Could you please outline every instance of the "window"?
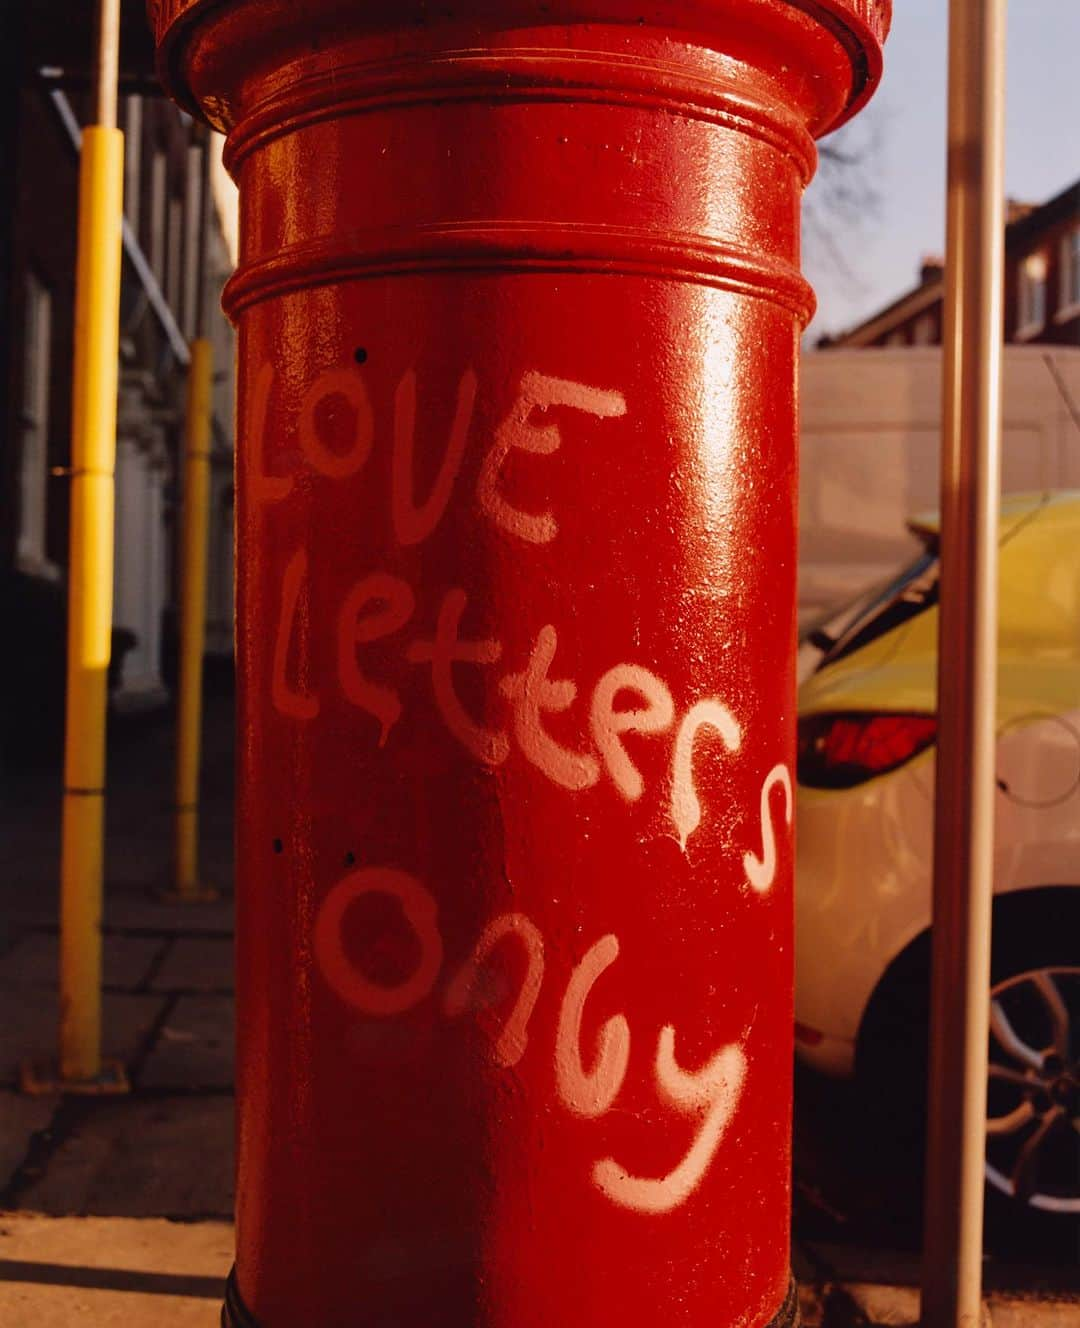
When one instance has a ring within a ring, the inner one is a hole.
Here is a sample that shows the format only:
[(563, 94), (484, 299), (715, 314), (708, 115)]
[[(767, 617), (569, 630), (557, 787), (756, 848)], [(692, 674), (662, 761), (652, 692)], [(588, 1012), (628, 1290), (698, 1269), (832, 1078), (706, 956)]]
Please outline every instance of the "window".
[(50, 378), (51, 294), (33, 272), (27, 272), (24, 287), (24, 328), (22, 392), (20, 413), (21, 441), (19, 481), (20, 499), (17, 541), (17, 563), (23, 571), (54, 576), (57, 570), (48, 561), (46, 554), (46, 520), (48, 461), (48, 415)]
[(1062, 238), (1060, 248), (1060, 272), (1059, 313), (1076, 310), (1080, 305), (1080, 227), (1076, 227)]
[(1020, 265), (1019, 272), (1017, 336), (1031, 335), (1045, 325), (1046, 309), (1047, 262), (1042, 252), (1029, 255)]

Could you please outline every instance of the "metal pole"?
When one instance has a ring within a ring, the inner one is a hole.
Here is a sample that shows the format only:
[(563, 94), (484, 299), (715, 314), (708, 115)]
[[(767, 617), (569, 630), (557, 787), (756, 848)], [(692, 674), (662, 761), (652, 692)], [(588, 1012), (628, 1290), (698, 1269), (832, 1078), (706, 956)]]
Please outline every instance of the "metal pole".
[[(195, 338), (191, 341), (187, 388), (182, 497), (180, 565), (179, 664), (175, 793), (174, 879), (170, 897), (185, 903), (217, 898), (216, 892), (200, 883), (198, 857), (198, 810), (206, 623), (209, 506), (211, 482), (213, 364), (212, 343), (205, 335), (205, 302), (203, 298), (208, 215), (207, 141), (205, 133), (199, 130), (196, 141), (201, 153), (195, 243), (185, 247), (196, 266), (194, 305), (188, 317)], [(188, 153), (189, 171), (194, 153)]]
[[(168, 304), (130, 223), (124, 216), (122, 228), (124, 255), (134, 269), (143, 295), (151, 307), (175, 359), (186, 367), (189, 361), (188, 344)], [(52, 87), (50, 97), (62, 124), (76, 149), (81, 150), (82, 133), (68, 99), (60, 88)]]
[(994, 803), (997, 601), (997, 543), (1000, 473), (1000, 395), (1003, 275), (1003, 131), (1005, 0), (952, 0), (950, 10), (948, 124), (948, 173), (943, 402), (941, 576), (928, 1143), (924, 1237), (922, 1322), (930, 1328), (974, 1328), (980, 1321)]
[(115, 129), (117, 125), (120, 18), (121, 0), (98, 0), (97, 55), (93, 88), (94, 126), (102, 128)]
[(74, 354), (66, 719), (61, 865), (60, 1078), (63, 1087), (93, 1091), (123, 1082), (115, 1067), (103, 1067), (101, 1056), (101, 943), (107, 679), (110, 656), (112, 616), (114, 483), (118, 373), (119, 308), (122, 243), (123, 136), (116, 126), (120, 0), (100, 0), (94, 123), (84, 130), (81, 147)]
[(198, 794), (201, 745), (203, 660), (205, 651), (208, 519), (212, 438), (211, 433), (213, 373), (211, 341), (199, 336), (191, 344), (187, 400), (182, 509), (180, 624), (179, 628), (180, 656), (177, 728), (175, 852), (174, 896), (187, 902), (214, 896), (200, 885), (198, 867)]

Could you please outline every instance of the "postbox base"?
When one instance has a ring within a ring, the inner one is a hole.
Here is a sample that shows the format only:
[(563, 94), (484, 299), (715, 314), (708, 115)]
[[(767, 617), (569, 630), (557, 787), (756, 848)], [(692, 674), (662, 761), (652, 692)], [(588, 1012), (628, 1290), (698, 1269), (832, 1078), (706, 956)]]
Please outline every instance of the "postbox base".
[(221, 1328), (258, 1328), (258, 1324), (243, 1304), (237, 1288), (234, 1268), (230, 1273), (226, 1284), (225, 1301), (222, 1309), (221, 1320)]
[[(227, 1283), (225, 1300), (221, 1317), (221, 1328), (259, 1328), (258, 1323), (243, 1304), (237, 1288), (235, 1270), (230, 1273)], [(786, 1298), (777, 1313), (763, 1328), (799, 1328), (800, 1322), (798, 1294), (794, 1280), (791, 1280)]]

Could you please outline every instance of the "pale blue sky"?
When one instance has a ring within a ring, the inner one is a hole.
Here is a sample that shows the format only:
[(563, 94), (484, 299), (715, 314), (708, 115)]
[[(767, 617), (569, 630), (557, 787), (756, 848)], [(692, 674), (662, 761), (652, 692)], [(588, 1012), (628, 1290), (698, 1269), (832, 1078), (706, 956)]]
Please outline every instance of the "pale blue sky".
[[(808, 243), (803, 265), (817, 292), (819, 311), (810, 331), (812, 341), (821, 332), (842, 330), (878, 309), (914, 284), (921, 256), (944, 252), (944, 153), (947, 20), (947, 0), (894, 0), (893, 28), (885, 48), (885, 76), (865, 115), (872, 118), (880, 149), (875, 181), (881, 195), (880, 213), (857, 230), (838, 236), (852, 271), (850, 277), (838, 272), (813, 243)], [(1014, 0), (1009, 4), (1005, 174), (1007, 195), (1029, 201), (1043, 201), (1080, 178), (1080, 0)]]

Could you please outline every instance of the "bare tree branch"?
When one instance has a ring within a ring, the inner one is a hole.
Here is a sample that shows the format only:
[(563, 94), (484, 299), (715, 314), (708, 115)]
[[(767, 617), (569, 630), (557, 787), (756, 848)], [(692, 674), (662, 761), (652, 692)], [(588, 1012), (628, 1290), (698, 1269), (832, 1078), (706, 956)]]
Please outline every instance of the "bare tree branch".
[(818, 145), (819, 166), (817, 175), (806, 193), (803, 212), (803, 235), (805, 247), (835, 272), (854, 294), (866, 288), (857, 266), (858, 241), (880, 217), (882, 204), (881, 167), (884, 124), (880, 113), (865, 113)]

